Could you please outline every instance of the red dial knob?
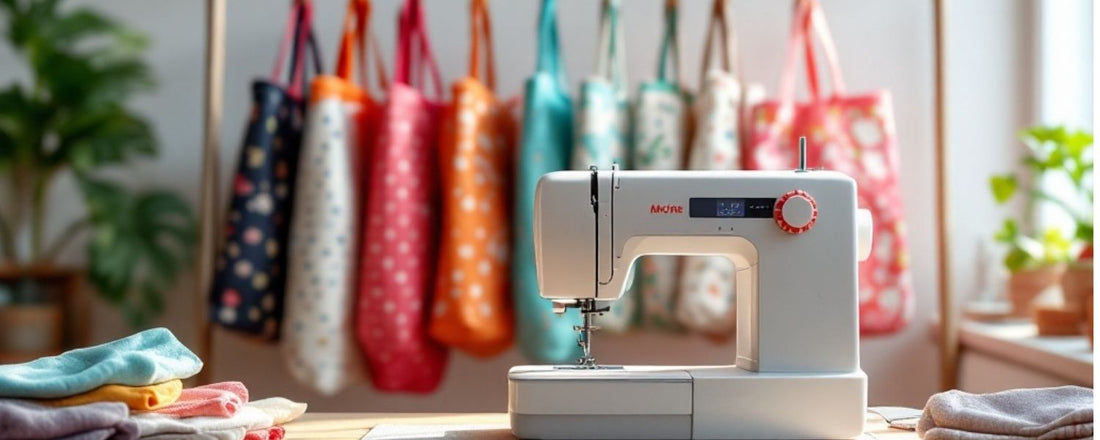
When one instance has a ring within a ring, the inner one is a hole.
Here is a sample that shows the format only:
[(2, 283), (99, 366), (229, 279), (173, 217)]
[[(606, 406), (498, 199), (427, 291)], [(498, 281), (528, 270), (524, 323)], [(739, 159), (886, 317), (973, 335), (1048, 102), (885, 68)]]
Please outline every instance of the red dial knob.
[(794, 190), (785, 194), (778, 199), (774, 207), (774, 217), (777, 224), (784, 231), (791, 234), (801, 234), (811, 229), (816, 221), (818, 214), (816, 202), (813, 197), (802, 190)]

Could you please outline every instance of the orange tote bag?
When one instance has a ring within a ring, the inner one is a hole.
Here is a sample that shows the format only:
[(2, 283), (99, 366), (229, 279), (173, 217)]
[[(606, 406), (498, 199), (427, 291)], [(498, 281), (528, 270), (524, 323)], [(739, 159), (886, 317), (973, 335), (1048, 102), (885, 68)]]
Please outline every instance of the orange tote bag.
[[(437, 341), (476, 356), (492, 356), (508, 348), (514, 337), (514, 316), (509, 285), (510, 210), (511, 188), (511, 158), (513, 153), (515, 122), (505, 106), (495, 95), (495, 79), (489, 11), (486, 0), (471, 0), (471, 44), (469, 76), (452, 84), (453, 102), (444, 112), (440, 146), (440, 162), (442, 218), (440, 233), (441, 244), (429, 333)], [(482, 43), (485, 49), (484, 77), (479, 76)]]

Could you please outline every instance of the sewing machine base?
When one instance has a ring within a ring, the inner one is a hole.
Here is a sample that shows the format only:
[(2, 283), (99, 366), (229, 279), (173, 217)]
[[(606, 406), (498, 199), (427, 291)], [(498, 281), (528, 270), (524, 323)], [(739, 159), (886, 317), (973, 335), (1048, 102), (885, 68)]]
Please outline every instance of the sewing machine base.
[(862, 434), (866, 407), (866, 375), (861, 371), (846, 373), (755, 373), (729, 366), (699, 367), (626, 366), (621, 369), (578, 370), (556, 368), (552, 366), (516, 366), (509, 371), (509, 412), (513, 434), (520, 438), (559, 439), (657, 439), (854, 438)]

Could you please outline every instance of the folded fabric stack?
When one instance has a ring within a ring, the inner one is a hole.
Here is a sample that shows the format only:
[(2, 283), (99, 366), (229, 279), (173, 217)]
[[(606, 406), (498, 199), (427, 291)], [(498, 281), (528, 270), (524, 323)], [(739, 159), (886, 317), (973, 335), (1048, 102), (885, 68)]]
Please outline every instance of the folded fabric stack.
[(1094, 398), (1092, 389), (1075, 386), (1064, 386), (1052, 388), (1017, 389), (988, 394), (974, 394), (953, 390), (933, 395), (927, 403), (917, 427), (918, 434), (925, 440), (957, 439), (978, 440), (1054, 439), (1093, 439), (1093, 410)]
[(250, 402), (247, 389), (241, 382), (225, 382), (184, 389), (181, 380), (194, 376), (202, 369), (202, 361), (175, 338), (168, 329), (156, 328), (102, 345), (69, 351), (57, 356), (42, 358), (23, 364), (0, 365), (0, 439), (71, 439), (92, 440), (148, 438), (153, 439), (225, 439), (276, 440), (284, 438), (282, 425), (305, 413), (306, 405), (281, 398), (273, 398)]
[[(132, 419), (136, 422), (142, 438), (161, 440), (172, 439), (205, 439), (216, 440), (235, 439), (258, 440), (281, 440), (285, 432), (281, 426), (306, 412), (306, 404), (293, 402), (284, 398), (277, 397), (248, 402), (246, 390), (243, 394), (237, 395), (239, 404), (222, 406), (197, 405), (182, 411), (167, 413), (159, 411), (134, 415)], [(222, 387), (227, 384), (214, 384)]]

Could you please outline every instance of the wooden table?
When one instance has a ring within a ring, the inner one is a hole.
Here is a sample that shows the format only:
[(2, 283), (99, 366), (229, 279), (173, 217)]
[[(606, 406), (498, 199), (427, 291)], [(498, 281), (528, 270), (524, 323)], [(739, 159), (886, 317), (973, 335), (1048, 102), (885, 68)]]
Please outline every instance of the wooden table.
[[(369, 432), (372, 427), (383, 424), (394, 425), (492, 425), (508, 426), (508, 415), (503, 413), (435, 414), (394, 413), (307, 413), (297, 420), (286, 425), (286, 439), (324, 439), (357, 440)], [(883, 419), (877, 415), (868, 413), (867, 417), (865, 439), (894, 440), (915, 440), (919, 437), (914, 432), (889, 428)], [(499, 430), (495, 432), (487, 432), (487, 436), (500, 438)], [(477, 436), (467, 434), (460, 437), (464, 439), (474, 438)]]

